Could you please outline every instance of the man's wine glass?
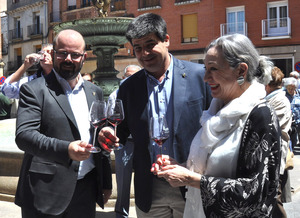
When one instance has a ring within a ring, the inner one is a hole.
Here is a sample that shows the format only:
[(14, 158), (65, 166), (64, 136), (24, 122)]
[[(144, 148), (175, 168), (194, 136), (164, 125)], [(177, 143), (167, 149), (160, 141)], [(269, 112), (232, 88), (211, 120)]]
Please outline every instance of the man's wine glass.
[(93, 126), (95, 128), (93, 138), (93, 147), (92, 147), (88, 149), (90, 153), (97, 153), (101, 151), (100, 147), (96, 147), (95, 144), (96, 136), (98, 127), (102, 127), (105, 124), (106, 120), (106, 102), (104, 101), (96, 100), (95, 102), (94, 100), (91, 106), (89, 114), (89, 118), (90, 122)]
[(165, 116), (162, 116), (158, 117), (152, 117), (150, 118), (150, 122), (149, 131), (150, 137), (160, 148), (160, 153), (162, 156), (162, 146), (165, 141), (169, 138), (169, 130)]
[[(110, 99), (108, 100), (107, 109), (107, 119), (110, 124), (114, 126), (114, 136), (118, 135), (117, 134), (117, 126), (124, 118), (124, 112), (123, 107), (122, 100), (118, 99)], [(118, 147), (113, 147), (110, 149), (117, 150), (122, 149), (123, 147), (122, 143), (121, 145), (120, 143)]]

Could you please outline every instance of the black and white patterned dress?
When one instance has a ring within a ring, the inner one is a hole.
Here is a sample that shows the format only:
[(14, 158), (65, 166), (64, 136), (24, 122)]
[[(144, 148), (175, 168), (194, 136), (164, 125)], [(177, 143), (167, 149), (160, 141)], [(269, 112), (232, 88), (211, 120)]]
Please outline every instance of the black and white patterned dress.
[(275, 204), (279, 178), (280, 158), (280, 132), (276, 116), (274, 112), (267, 103), (263, 102), (258, 105), (252, 110), (247, 119), (243, 132), (239, 150), (236, 174), (236, 178), (226, 178), (207, 176), (202, 176), (200, 187), (203, 207), (206, 217), (271, 217), (274, 204)]

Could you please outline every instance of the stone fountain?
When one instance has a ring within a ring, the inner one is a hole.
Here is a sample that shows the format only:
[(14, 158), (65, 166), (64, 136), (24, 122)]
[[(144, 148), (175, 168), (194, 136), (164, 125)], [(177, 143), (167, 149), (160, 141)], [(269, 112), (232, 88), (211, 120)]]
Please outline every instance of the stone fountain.
[(101, 87), (104, 93), (104, 97), (107, 98), (111, 92), (112, 92), (119, 86), (119, 82), (116, 77), (119, 72), (115, 69), (114, 64), (114, 54), (117, 53), (120, 46), (127, 42), (125, 35), (127, 28), (128, 24), (131, 22), (132, 18), (122, 17), (103, 17), (103, 13), (102, 16), (94, 18), (82, 19), (75, 20), (61, 23), (55, 26), (53, 31), (58, 32), (65, 29), (74, 29), (82, 34), (86, 42), (86, 44), (91, 45), (92, 53), (97, 56), (97, 65), (96, 70), (92, 72), (94, 75), (94, 82)]

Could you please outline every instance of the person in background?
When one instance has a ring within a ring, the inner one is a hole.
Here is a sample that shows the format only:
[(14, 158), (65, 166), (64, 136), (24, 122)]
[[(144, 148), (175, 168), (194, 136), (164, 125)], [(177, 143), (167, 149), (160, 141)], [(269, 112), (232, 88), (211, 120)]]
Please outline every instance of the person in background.
[[(37, 53), (30, 54), (26, 56), (24, 62), (17, 71), (8, 77), (5, 81), (1, 89), (2, 93), (8, 97), (11, 98), (18, 99), (19, 97), (19, 92), (21, 85), (32, 80), (36, 79), (37, 77), (44, 76), (48, 75), (51, 71), (53, 67), (52, 58), (51, 56), (53, 48), (52, 44), (44, 44), (43, 43), (42, 48), (38, 55)], [(32, 75), (27, 77), (23, 77), (25, 73), (28, 69), (34, 65), (36, 58), (40, 58), (39, 65), (40, 63), (40, 67), (36, 73)]]
[(298, 88), (296, 89), (300, 89), (300, 77), (298, 72), (296, 71), (292, 71), (289, 76), (290, 77), (292, 77), (296, 79), (297, 80), (297, 84), (299, 85), (295, 86)]
[(289, 100), (291, 104), (292, 118), (292, 125), (290, 133), (290, 135), (292, 146), (292, 150), (299, 142), (300, 122), (300, 94), (297, 88), (298, 83), (296, 79), (292, 77), (287, 77), (289, 78), (284, 78), (284, 85), (286, 92), (286, 96)]
[(82, 76), (83, 79), (90, 82), (93, 82), (93, 79), (92, 74), (88, 73), (83, 73)]
[[(281, 131), (281, 152), (280, 175), (279, 186), (277, 199), (277, 203), (275, 206), (273, 213), (273, 217), (284, 218), (282, 217), (287, 217), (283, 204), (286, 202), (286, 199), (291, 199), (290, 181), (288, 178), (288, 170), (285, 169), (287, 153), (289, 148), (290, 139), (289, 135), (289, 131), (291, 127), (292, 121), (291, 105), (290, 105), (289, 101), (285, 95), (285, 91), (282, 88), (282, 82), (284, 75), (278, 67), (274, 67), (272, 70), (272, 80), (265, 87), (267, 95), (265, 98), (269, 104), (273, 107), (278, 118)], [(285, 194), (290, 196), (283, 196), (283, 192)], [(281, 191), (288, 189), (287, 191)]]
[(129, 25), (126, 33), (126, 37), (133, 47), (137, 59), (140, 65), (144, 68), (124, 81), (120, 87), (118, 93), (117, 98), (122, 100), (124, 107), (125, 118), (118, 126), (116, 138), (113, 131), (110, 127), (103, 127), (99, 134), (100, 145), (105, 149), (109, 151), (111, 146), (118, 146), (119, 141), (123, 146), (131, 133), (134, 144), (133, 164), (134, 174), (135, 200), (137, 216), (145, 218), (148, 217), (177, 218), (182, 217), (185, 202), (184, 200), (185, 188), (173, 188), (165, 181), (153, 175), (150, 171), (152, 163), (156, 162), (156, 157), (160, 152), (160, 148), (149, 136), (149, 122), (151, 117), (165, 116), (167, 120), (170, 132), (170, 136), (163, 145), (164, 153), (168, 154), (180, 162), (186, 161), (191, 141), (200, 127), (199, 121), (203, 110), (207, 109), (210, 103), (211, 99), (210, 91), (208, 85), (203, 81), (204, 71), (203, 65), (177, 59), (168, 52), (170, 41), (170, 37), (167, 33), (167, 27), (163, 18), (158, 15), (151, 13), (146, 13), (134, 18)]
[(97, 86), (81, 78), (80, 71), (86, 58), (85, 41), (79, 32), (67, 29), (58, 33), (53, 40), (53, 70), (44, 78), (38, 78), (21, 86), (20, 91), (20, 101), (17, 118), (16, 131), (16, 145), (25, 152), (19, 178), (15, 201), (21, 208), (23, 218), (43, 217), (90, 218), (95, 217), (96, 202), (103, 208), (111, 194), (112, 186), (112, 179), (109, 153), (103, 150), (99, 153), (90, 153), (93, 131), (92, 126), (89, 121), (89, 109), (93, 101), (103, 99), (103, 91)]
[(11, 114), (11, 110), (12, 104), (11, 100), (0, 92), (0, 120), (9, 119)]
[(123, 80), (129, 77), (140, 70), (141, 70), (141, 67), (140, 66), (131, 64), (131, 65), (126, 66), (124, 70), (124, 75), (123, 73), (122, 78)]
[[(130, 199), (130, 192), (132, 173), (132, 165), (134, 145), (132, 140), (132, 136), (130, 135), (123, 149), (118, 150), (114, 150), (115, 156), (115, 169), (116, 173), (117, 191), (117, 198), (115, 206), (116, 217), (128, 217), (129, 213)], [(137, 65), (128, 65), (124, 70), (120, 84), (120, 85), (129, 77), (142, 69)], [(111, 99), (116, 99), (118, 90), (117, 88), (109, 97), (109, 101)]]
[(172, 158), (166, 155), (158, 156), (157, 162), (152, 169), (153, 173), (169, 182), (173, 187), (188, 186), (184, 216), (185, 218), (196, 217), (272, 217), (278, 187), (281, 150), (280, 139), (280, 129), (277, 118), (271, 106), (263, 99), (266, 94), (264, 85), (268, 84), (271, 79), (272, 62), (265, 56), (260, 56), (249, 38), (241, 34), (234, 34), (220, 37), (209, 44), (207, 48), (204, 62), (206, 69), (204, 81), (210, 85), (213, 98), (209, 109), (204, 111), (200, 121), (202, 126), (196, 135), (192, 143), (187, 163), (182, 165)]

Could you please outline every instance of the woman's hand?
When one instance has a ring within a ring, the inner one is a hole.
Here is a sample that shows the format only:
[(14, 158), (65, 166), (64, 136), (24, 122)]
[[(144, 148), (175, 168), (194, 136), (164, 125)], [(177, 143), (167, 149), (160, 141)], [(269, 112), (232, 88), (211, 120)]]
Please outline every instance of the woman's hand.
[(156, 175), (159, 170), (160, 172), (160, 168), (163, 166), (179, 164), (176, 160), (172, 158), (167, 155), (157, 155), (157, 159), (155, 164), (154, 162), (152, 165), (151, 172)]
[(198, 188), (200, 188), (200, 186), (201, 174), (196, 173), (189, 170), (185, 167), (184, 166), (179, 164), (176, 160), (172, 158), (167, 155), (158, 155), (157, 158), (157, 162), (152, 165), (151, 172), (152, 172), (159, 177), (164, 179), (169, 182), (172, 187), (186, 186), (190, 186)]
[[(186, 186), (188, 186), (194, 181), (192, 180), (196, 179), (195, 173), (194, 173), (186, 168), (179, 165), (170, 165), (166, 166), (163, 166), (159, 172), (157, 172), (157, 176), (164, 179), (169, 182), (169, 184), (173, 187)], [(200, 178), (199, 180), (199, 189), (200, 187)]]

